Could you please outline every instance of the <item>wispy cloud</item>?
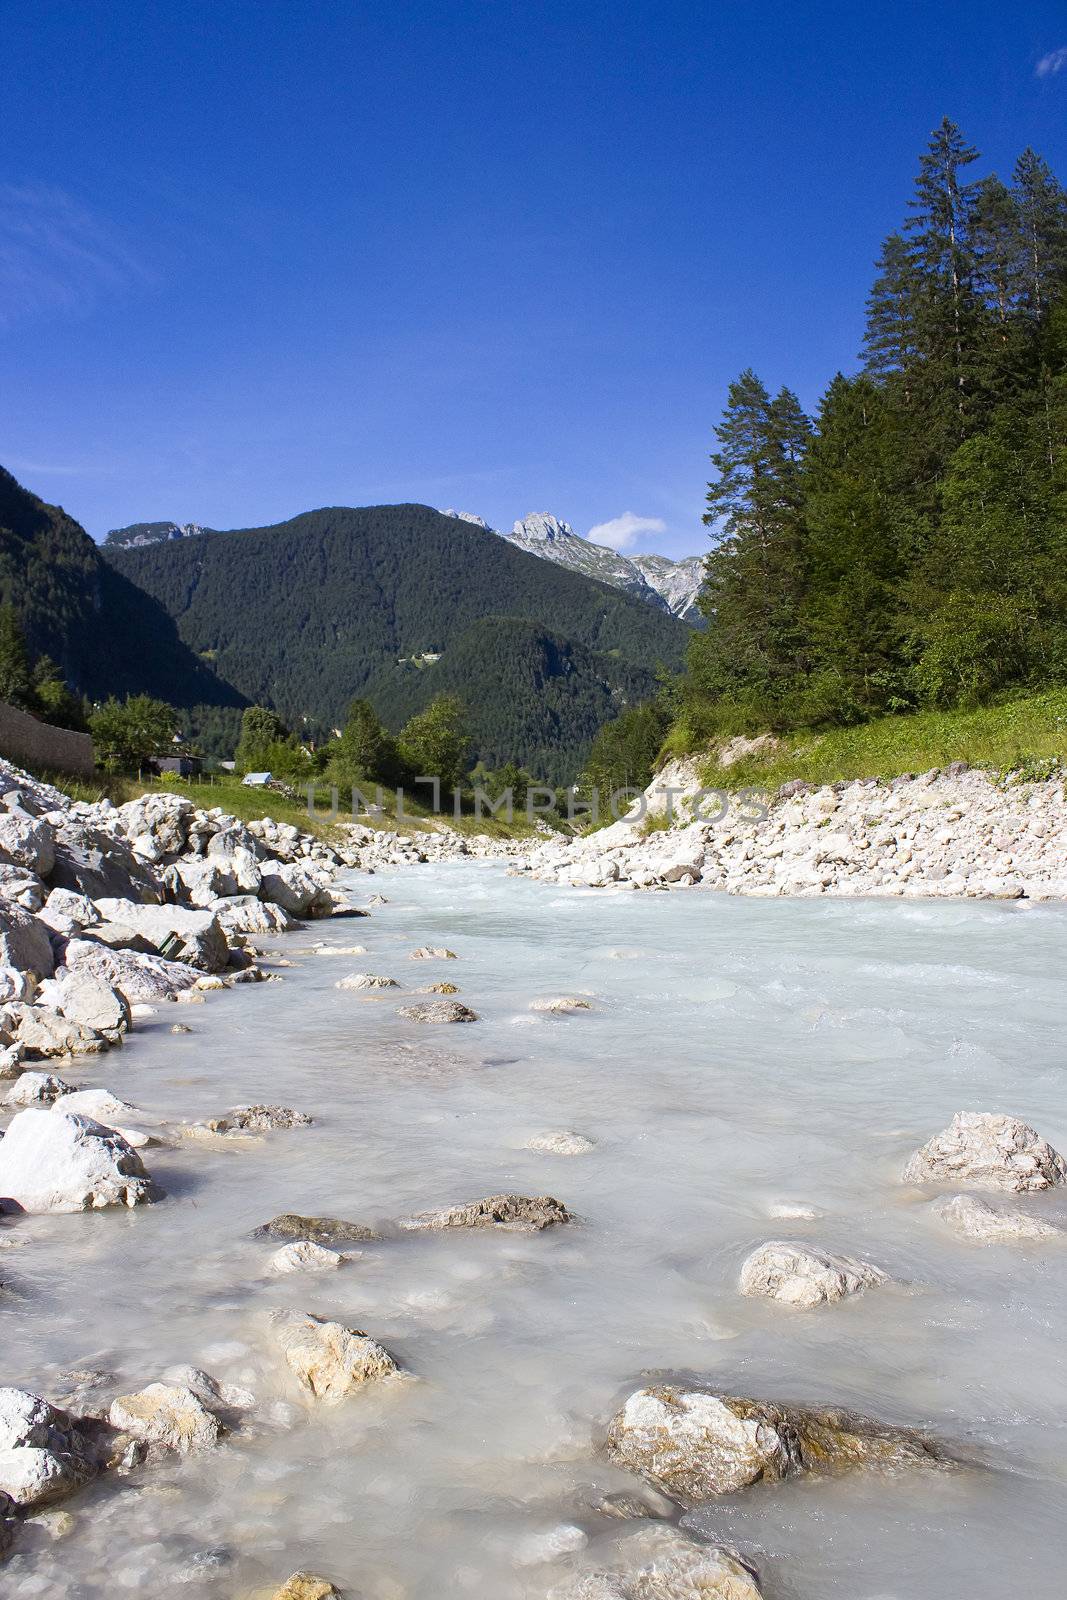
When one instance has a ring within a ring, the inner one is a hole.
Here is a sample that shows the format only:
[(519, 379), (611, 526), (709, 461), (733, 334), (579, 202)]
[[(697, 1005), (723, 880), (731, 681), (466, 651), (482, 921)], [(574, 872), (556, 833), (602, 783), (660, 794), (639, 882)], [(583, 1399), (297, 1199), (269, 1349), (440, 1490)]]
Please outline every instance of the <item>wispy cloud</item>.
[(92, 307), (101, 295), (125, 292), (154, 282), (151, 272), (127, 249), (111, 226), (58, 187), (31, 185), (0, 185), (0, 324), (9, 324), (24, 316), (47, 312), (80, 313)]
[(1056, 75), (1067, 67), (1067, 45), (1049, 52), (1038, 61), (1035, 70), (1035, 75), (1040, 78), (1044, 78)]
[(661, 534), (667, 532), (667, 524), (662, 518), (639, 516), (629, 511), (619, 516), (594, 526), (588, 531), (587, 538), (592, 542), (621, 551), (632, 548), (642, 535)]

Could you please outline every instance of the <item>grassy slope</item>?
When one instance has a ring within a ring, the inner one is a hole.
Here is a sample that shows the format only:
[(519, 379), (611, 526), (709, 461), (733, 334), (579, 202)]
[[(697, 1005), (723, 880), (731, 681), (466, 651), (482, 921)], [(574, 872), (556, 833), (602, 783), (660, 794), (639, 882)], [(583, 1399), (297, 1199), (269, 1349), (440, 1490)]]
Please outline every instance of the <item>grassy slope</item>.
[[(227, 775), (190, 781), (175, 778), (139, 779), (100, 774), (90, 781), (50, 772), (38, 771), (34, 774), (75, 799), (93, 803), (108, 797), (117, 806), (148, 792), (163, 791), (185, 795), (203, 809), (218, 808), (247, 822), (268, 816), (328, 839), (335, 828), (327, 816), (330, 800), (329, 787), (320, 783), (316, 790), (316, 817), (310, 816), (305, 796), (294, 800), (274, 790), (245, 787), (240, 780)], [(535, 833), (519, 812), (510, 826), (486, 813), (480, 820), (468, 813), (457, 820), (450, 813), (440, 817), (447, 825), (465, 836), (486, 835), (495, 838), (521, 838)], [(381, 819), (362, 815), (357, 819), (360, 825), (412, 835), (430, 831), (431, 816), (409, 795), (405, 797), (405, 818), (399, 823), (389, 809)], [(354, 820), (344, 812), (344, 795), (339, 798), (338, 823)], [(382, 795), (388, 808), (391, 795)]]
[[(968, 711), (928, 712), (883, 718), (855, 727), (805, 731), (784, 736), (779, 749), (770, 759), (744, 760), (725, 770), (710, 761), (704, 776), (709, 785), (730, 790), (750, 786), (771, 790), (790, 780), (799, 778), (815, 785), (860, 778), (890, 779), (906, 772), (918, 773), (959, 760), (1001, 773), (1021, 771), (1032, 777), (1046, 776), (1059, 762), (1067, 764), (1067, 689), (1055, 689)], [(668, 754), (687, 754), (684, 732), (677, 728), (668, 741)]]

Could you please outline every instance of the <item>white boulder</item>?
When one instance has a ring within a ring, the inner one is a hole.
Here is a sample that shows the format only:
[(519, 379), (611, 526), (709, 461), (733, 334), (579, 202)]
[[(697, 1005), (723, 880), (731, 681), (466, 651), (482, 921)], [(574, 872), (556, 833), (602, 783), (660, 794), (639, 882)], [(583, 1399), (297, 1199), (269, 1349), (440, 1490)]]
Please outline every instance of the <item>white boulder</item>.
[(1038, 1192), (1067, 1181), (1067, 1162), (1032, 1127), (1014, 1117), (993, 1113), (958, 1112), (948, 1127), (931, 1139), (910, 1158), (901, 1177), (904, 1183), (968, 1184), (981, 1189), (1014, 1192)]
[(3, 1386), (0, 1390), (0, 1492), (8, 1494), (18, 1506), (29, 1509), (45, 1504), (79, 1488), (100, 1470), (101, 1463), (75, 1418), (28, 1391)]
[(958, 1236), (982, 1244), (1025, 1242), (1047, 1239), (1064, 1231), (1056, 1225), (1017, 1209), (998, 1210), (973, 1195), (959, 1195), (938, 1201), (935, 1211)]
[(0, 1144), (0, 1210), (22, 1210), (28, 1212), (74, 1212), (120, 1204), (132, 1206), (161, 1197), (145, 1169), (140, 1157), (117, 1131), (84, 1116), (64, 1112), (27, 1109), (15, 1116)]
[(750, 1254), (742, 1265), (739, 1286), (742, 1295), (769, 1298), (800, 1308), (812, 1308), (825, 1303), (832, 1303), (866, 1288), (888, 1282), (887, 1275), (871, 1263), (842, 1255), (833, 1254), (805, 1244), (785, 1241), (769, 1241)]

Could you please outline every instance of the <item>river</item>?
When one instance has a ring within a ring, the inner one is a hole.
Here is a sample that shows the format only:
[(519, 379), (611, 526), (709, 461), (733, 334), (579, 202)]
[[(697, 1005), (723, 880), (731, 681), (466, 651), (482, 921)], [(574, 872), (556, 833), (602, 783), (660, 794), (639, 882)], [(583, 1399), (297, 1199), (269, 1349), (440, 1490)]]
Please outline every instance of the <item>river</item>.
[[(296, 1567), (322, 1573), (360, 1600), (517, 1600), (541, 1596), (568, 1571), (567, 1558), (538, 1564), (539, 1536), (564, 1524), (599, 1538), (614, 1527), (589, 1507), (629, 1480), (597, 1459), (592, 1443), (622, 1396), (649, 1370), (694, 1371), (733, 1393), (847, 1405), (889, 1420), (920, 1423), (988, 1463), (972, 1470), (759, 1485), (692, 1515), (686, 1525), (735, 1544), (758, 1568), (769, 1600), (1001, 1600), (1008, 1594), (1059, 1592), (1067, 1553), (1064, 1317), (1067, 1243), (983, 1248), (958, 1241), (898, 1176), (905, 1157), (960, 1109), (1011, 1111), (1067, 1151), (1065, 908), (957, 902), (735, 899), (711, 894), (588, 893), (508, 878), (499, 865), (445, 865), (351, 880), (389, 897), (371, 920), (324, 922), (276, 942), (291, 965), (282, 982), (208, 996), (205, 1006), (163, 1007), (116, 1053), (71, 1064), (64, 1077), (109, 1088), (151, 1114), (195, 1120), (247, 1101), (277, 1101), (313, 1115), (315, 1125), (218, 1148), (192, 1141), (144, 1155), (169, 1198), (136, 1211), (22, 1218), (10, 1231), (30, 1242), (0, 1257), (10, 1289), (0, 1300), (4, 1379), (52, 1398), (70, 1369), (104, 1368), (132, 1389), (188, 1362), (256, 1392), (251, 1418), (214, 1453), (98, 1482), (66, 1505), (76, 1525), (60, 1540), (28, 1529), (3, 1573), (4, 1594), (41, 1600), (172, 1594), (231, 1600), (277, 1586)], [(557, 1195), (579, 1220), (541, 1234), (405, 1234), (368, 1245), (341, 1271), (270, 1279), (264, 1265), (275, 1246), (250, 1230), (282, 1210), (378, 1222), (500, 1191)], [(370, 1332), (422, 1381), (366, 1392), (335, 1407), (305, 1403), (271, 1343), (266, 1317), (282, 1305), (314, 1310)], [(737, 1294), (738, 1266), (753, 1246), (779, 1236), (862, 1254), (896, 1282), (810, 1313)], [(423, 1028), (396, 1016), (398, 997), (337, 991), (348, 971), (389, 973), (410, 988), (447, 977), (482, 1019), (467, 1026)], [(530, 1136), (564, 1127), (597, 1141), (590, 1153), (565, 1158), (524, 1149)], [(591, 1012), (558, 1018), (529, 1012), (533, 998), (585, 993)], [(769, 1206), (802, 1201), (825, 1213), (818, 1222), (772, 1222)], [(461, 959), (443, 964), (407, 960), (418, 944), (449, 945)], [(1067, 1222), (1067, 1204), (1056, 1196), (1020, 1202)], [(367, 956), (316, 955), (315, 943), (361, 944)]]

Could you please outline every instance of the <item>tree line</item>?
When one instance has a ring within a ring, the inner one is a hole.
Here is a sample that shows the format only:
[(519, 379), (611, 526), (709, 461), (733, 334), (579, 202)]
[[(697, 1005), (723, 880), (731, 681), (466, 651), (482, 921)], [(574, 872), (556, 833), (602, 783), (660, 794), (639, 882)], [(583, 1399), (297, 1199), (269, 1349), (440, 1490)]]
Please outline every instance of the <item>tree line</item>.
[(704, 522), (715, 531), (700, 605), (710, 625), (691, 639), (677, 707), (693, 735), (861, 721), (876, 715), (933, 706), (965, 706), (1067, 676), (1067, 194), (1043, 159), (1028, 148), (1007, 184), (995, 175), (972, 178), (977, 153), (946, 118), (924, 152), (905, 224), (885, 241), (868, 301), (862, 371), (834, 376), (813, 419), (787, 387), (773, 395), (751, 369), (731, 384), (714, 451)]

